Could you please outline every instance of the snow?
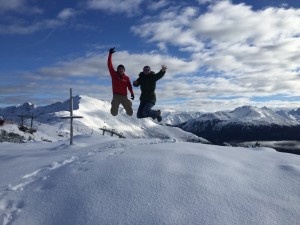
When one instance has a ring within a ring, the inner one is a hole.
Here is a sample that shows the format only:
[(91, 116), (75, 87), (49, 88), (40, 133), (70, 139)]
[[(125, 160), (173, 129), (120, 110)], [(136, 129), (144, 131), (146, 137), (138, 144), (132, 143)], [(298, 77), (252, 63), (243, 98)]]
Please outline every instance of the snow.
[(237, 148), (182, 142), (168, 139), (164, 140), (150, 138), (122, 139), (95, 134), (87, 136), (75, 136), (75, 145), (69, 146), (67, 141), (47, 143), (37, 142), (20, 144), (8, 143), (0, 143), (0, 220), (4, 225), (11, 224), (51, 225), (56, 224), (72, 225), (79, 224), (194, 224), (297, 224), (300, 219), (300, 157), (296, 155), (281, 153), (269, 148)]
[(263, 125), (268, 126), (276, 125), (283, 126), (299, 126), (300, 122), (298, 111), (289, 111), (291, 112), (280, 111), (276, 112), (266, 107), (259, 108), (254, 106), (243, 106), (235, 109), (229, 112), (221, 111), (213, 113), (207, 113), (203, 114), (196, 118), (189, 119), (184, 126), (184, 129), (190, 131), (194, 129), (195, 124), (208, 121), (215, 121), (213, 120), (222, 121), (216, 126), (219, 127), (229, 124), (245, 124), (249, 126), (259, 126)]
[(167, 111), (162, 113), (163, 120), (165, 124), (174, 125), (180, 124), (185, 122), (191, 119), (193, 119), (197, 118), (203, 114), (205, 113), (197, 112), (169, 112)]
[[(82, 95), (74, 97), (74, 116), (82, 116), (84, 119), (74, 119), (74, 134), (76, 135), (80, 134), (103, 133), (99, 128), (115, 129), (119, 133), (123, 133), (125, 137), (129, 138), (133, 137), (138, 138), (165, 138), (167, 139), (174, 138), (178, 140), (184, 140), (193, 139), (202, 142), (207, 143), (208, 141), (193, 134), (184, 131), (178, 128), (158, 125), (157, 122), (147, 118), (145, 119), (137, 119), (135, 115), (131, 117), (127, 116), (124, 109), (120, 106), (118, 116), (114, 117), (110, 114), (111, 103)], [(61, 119), (61, 117), (69, 116), (70, 101), (67, 100), (62, 103), (58, 102), (51, 105), (40, 107), (35, 106), (30, 108), (23, 106), (28, 104), (26, 103), (18, 107), (9, 107), (0, 109), (0, 115), (7, 115), (5, 119), (19, 119), (18, 115), (34, 115), (34, 120), (33, 127), (37, 129), (38, 132), (34, 134), (31, 138), (39, 142), (42, 138), (53, 141), (65, 140), (68, 135), (69, 126), (69, 121)], [(57, 127), (55, 129), (48, 128), (49, 126)], [(15, 132), (18, 133), (17, 128), (15, 125)], [(29, 134), (25, 134), (27, 140), (28, 138)], [(28, 120), (27, 125), (31, 124)], [(51, 135), (48, 134), (52, 131)]]
[[(0, 143), (0, 224), (5, 225), (54, 225), (65, 225), (126, 224), (130, 225), (151, 224), (179, 225), (210, 224), (251, 224), (294, 225), (300, 222), (300, 156), (278, 152), (270, 148), (250, 148), (223, 146), (185, 142), (195, 136), (177, 128), (159, 125), (150, 119), (139, 120), (133, 117), (128, 117), (121, 108), (118, 117), (112, 117), (109, 113), (109, 104), (82, 95), (75, 103), (74, 115), (85, 117), (77, 120), (86, 130), (75, 130), (74, 145), (70, 146), (68, 138), (69, 121), (58, 118), (68, 115), (68, 111), (55, 111), (50, 105), (45, 108), (31, 107), (43, 113), (40, 122), (35, 124), (38, 130), (27, 143)], [(124, 132), (128, 138), (124, 139), (104, 134), (95, 128), (104, 126)], [(16, 124), (6, 124), (1, 129), (18, 132)], [(94, 132), (86, 132), (93, 127)], [(40, 141), (46, 139), (53, 142)]]

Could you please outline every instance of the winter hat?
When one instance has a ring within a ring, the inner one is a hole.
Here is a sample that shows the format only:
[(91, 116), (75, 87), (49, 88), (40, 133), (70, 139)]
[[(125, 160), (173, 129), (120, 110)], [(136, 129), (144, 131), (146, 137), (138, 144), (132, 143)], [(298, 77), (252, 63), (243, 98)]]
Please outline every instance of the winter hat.
[(122, 67), (124, 70), (125, 72), (125, 68), (124, 65), (120, 64), (117, 68), (117, 70)]

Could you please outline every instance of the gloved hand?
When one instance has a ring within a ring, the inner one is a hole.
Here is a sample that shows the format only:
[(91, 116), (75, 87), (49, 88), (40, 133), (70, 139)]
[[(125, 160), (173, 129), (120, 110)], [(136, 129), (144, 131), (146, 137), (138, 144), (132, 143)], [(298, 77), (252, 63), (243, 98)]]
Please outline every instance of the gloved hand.
[(166, 72), (167, 68), (167, 66), (165, 65), (160, 66), (163, 68), (161, 70), (164, 72)]
[(139, 85), (139, 82), (137, 80), (133, 82), (133, 86), (136, 87), (140, 86)]
[(131, 99), (134, 100), (135, 96), (134, 98), (134, 94), (131, 94)]
[(115, 49), (115, 47), (109, 49), (109, 53), (112, 54), (115, 52), (116, 52)]

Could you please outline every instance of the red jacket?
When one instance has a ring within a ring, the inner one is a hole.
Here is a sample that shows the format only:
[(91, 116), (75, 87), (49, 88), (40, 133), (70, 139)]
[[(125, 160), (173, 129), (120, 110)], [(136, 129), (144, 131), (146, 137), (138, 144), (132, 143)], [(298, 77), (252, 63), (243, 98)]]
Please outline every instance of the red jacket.
[(127, 96), (127, 87), (132, 95), (134, 94), (133, 91), (131, 83), (129, 78), (126, 74), (122, 75), (118, 74), (117, 71), (114, 70), (112, 63), (112, 55), (113, 54), (109, 53), (107, 62), (109, 71), (112, 79), (112, 88), (113, 94), (119, 94), (125, 96)]

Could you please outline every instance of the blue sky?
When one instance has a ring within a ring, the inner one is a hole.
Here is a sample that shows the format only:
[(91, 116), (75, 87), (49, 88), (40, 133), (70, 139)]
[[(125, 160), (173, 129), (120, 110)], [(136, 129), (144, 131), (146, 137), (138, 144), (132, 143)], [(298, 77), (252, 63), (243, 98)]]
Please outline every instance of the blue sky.
[[(0, 72), (1, 76), (0, 91), (0, 108), (30, 102), (39, 106), (66, 100), (69, 95), (69, 88), (73, 88), (73, 95), (87, 95), (101, 100), (110, 101), (112, 97), (111, 82), (107, 67), (107, 57), (108, 49), (115, 46), (117, 51), (113, 56), (113, 63), (115, 67), (120, 64), (125, 65), (127, 74), (133, 82), (144, 66), (149, 65), (153, 71), (158, 72), (162, 64), (169, 66), (165, 77), (157, 83), (157, 107), (166, 110), (214, 111), (232, 109), (244, 105), (300, 108), (300, 1), (292, 0), (283, 1), (255, 0), (195, 0), (183, 1), (161, 0), (91, 0), (79, 1), (0, 0)], [(134, 88), (135, 93), (134, 108), (138, 106), (140, 92), (138, 88)]]

